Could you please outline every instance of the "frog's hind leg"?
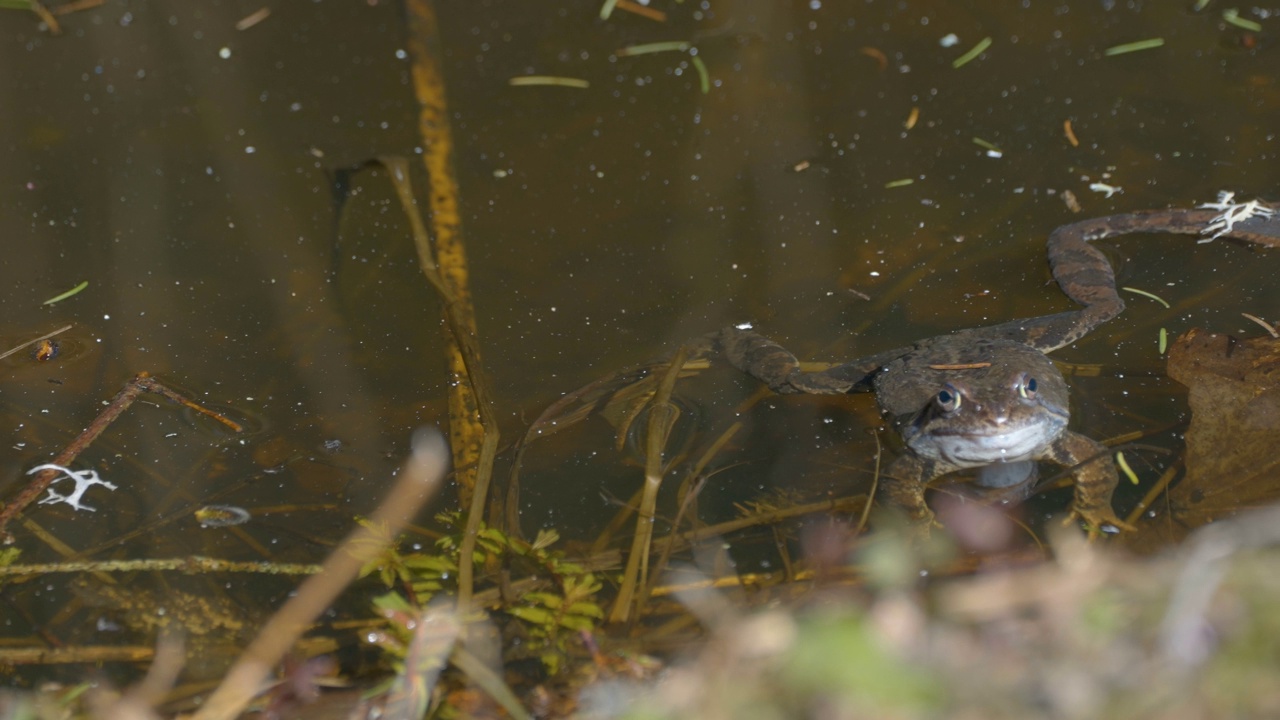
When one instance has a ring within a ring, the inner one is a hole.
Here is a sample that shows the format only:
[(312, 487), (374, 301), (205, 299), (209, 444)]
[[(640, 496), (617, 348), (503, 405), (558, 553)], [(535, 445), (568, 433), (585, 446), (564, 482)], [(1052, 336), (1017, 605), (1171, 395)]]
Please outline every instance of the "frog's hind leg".
[(717, 334), (722, 353), (735, 367), (765, 383), (778, 394), (843, 394), (870, 390), (870, 375), (883, 364), (882, 358), (892, 359), (906, 351), (896, 351), (840, 365), (819, 372), (805, 372), (800, 369), (800, 362), (796, 356), (775, 342), (749, 329), (730, 327)]

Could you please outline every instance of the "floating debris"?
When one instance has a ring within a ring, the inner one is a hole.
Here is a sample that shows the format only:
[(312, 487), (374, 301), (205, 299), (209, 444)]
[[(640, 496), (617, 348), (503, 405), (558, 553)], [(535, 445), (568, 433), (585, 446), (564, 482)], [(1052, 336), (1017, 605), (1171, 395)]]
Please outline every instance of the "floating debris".
[(985, 149), (987, 157), (996, 158), (1001, 158), (1003, 155), (1003, 151), (995, 144), (978, 137), (972, 138), (973, 143)]
[(38, 362), (46, 362), (52, 360), (57, 357), (60, 351), (60, 346), (58, 342), (48, 338), (44, 338), (39, 340), (32, 346), (31, 357)]
[(96, 471), (89, 469), (78, 472), (57, 464), (43, 464), (33, 468), (25, 474), (30, 475), (46, 470), (54, 470), (64, 474), (51, 480), (50, 485), (54, 484), (63, 479), (70, 478), (75, 482), (76, 488), (68, 495), (60, 495), (51, 487), (47, 488), (48, 495), (37, 504), (55, 504), (62, 503), (67, 504), (77, 511), (85, 511), (96, 512), (96, 508), (90, 507), (82, 504), (81, 500), (89, 488), (95, 485), (101, 485), (112, 491), (116, 490), (117, 486), (100, 478)]
[(1234, 203), (1234, 192), (1220, 191), (1217, 202), (1202, 204), (1196, 207), (1203, 209), (1222, 210), (1222, 214), (1214, 217), (1204, 229), (1201, 234), (1213, 233), (1210, 237), (1200, 239), (1198, 243), (1206, 243), (1232, 231), (1235, 223), (1244, 221), (1254, 217), (1272, 217), (1276, 211), (1254, 199), (1246, 203)]
[(1122, 451), (1117, 451), (1115, 454), (1116, 463), (1120, 469), (1131, 482), (1135, 485), (1141, 484), (1139, 478), (1129, 465)]
[(888, 59), (884, 52), (872, 46), (865, 46), (860, 49), (860, 53), (876, 61), (879, 71), (884, 71), (888, 66)]
[(1139, 289), (1131, 287), (1123, 287), (1119, 289), (1129, 292), (1140, 295), (1154, 300), (1162, 305), (1166, 308), (1170, 308), (1170, 304), (1160, 297), (1152, 293)]
[(666, 22), (667, 16), (665, 12), (647, 6), (647, 5), (629, 0), (616, 0), (615, 9), (627, 12), (658, 22)]
[(1072, 147), (1079, 147), (1079, 141), (1074, 133), (1071, 120), (1065, 120), (1063, 125), (1064, 129), (1064, 135)]
[(1083, 209), (1074, 193), (1070, 189), (1062, 191), (1061, 195), (1062, 199), (1070, 211), (1074, 213), (1079, 213)]
[(977, 57), (992, 45), (992, 38), (989, 36), (980, 41), (970, 50), (954, 60), (952, 64), (953, 69), (957, 69), (968, 63)]
[(206, 528), (235, 526), (242, 524), (250, 520), (252, 516), (247, 510), (236, 506), (215, 504), (202, 507), (194, 512), (194, 516), (201, 526)]
[(620, 57), (632, 56), (665, 52), (681, 52), (689, 50), (691, 43), (687, 41), (664, 41), (623, 47), (616, 51), (616, 55)]
[(89, 281), (85, 280), (69, 290), (56, 296), (44, 301), (41, 305), (51, 305), (71, 297), (79, 293), (88, 287)]
[(1260, 23), (1240, 17), (1237, 8), (1232, 8), (1222, 11), (1222, 17), (1225, 22), (1231, 25), (1254, 32), (1262, 32), (1262, 27)]
[(1105, 193), (1106, 198), (1109, 198), (1118, 193), (1123, 193), (1123, 188), (1119, 186), (1114, 186), (1104, 183), (1097, 182), (1089, 184), (1089, 189), (1094, 192)]
[(244, 31), (258, 24), (269, 17), (271, 13), (271, 9), (265, 6), (248, 15), (236, 22), (234, 27), (238, 31)]
[(708, 94), (710, 89), (710, 81), (709, 72), (705, 64), (702, 59), (691, 51), (690, 61), (692, 65), (698, 73), (700, 82), (700, 90), (703, 95)]
[(47, 340), (72, 328), (74, 325), (67, 325), (40, 337), (21, 344), (0, 354), (0, 360), (8, 357), (28, 347), (37, 345)]
[(559, 76), (530, 75), (510, 78), (508, 84), (514, 87), (537, 86), (554, 86), (584, 89), (589, 88), (590, 82), (584, 79)]
[(1110, 47), (1104, 51), (1104, 55), (1108, 57), (1157, 48), (1163, 46), (1164, 42), (1163, 38), (1153, 38), (1145, 40), (1137, 41)]
[(910, 130), (914, 128), (918, 122), (920, 114), (920, 108), (917, 106), (913, 106), (904, 124), (905, 130)]
[(1274, 338), (1280, 338), (1280, 332), (1277, 331), (1277, 328), (1259, 317), (1248, 313), (1241, 313), (1243, 317), (1261, 326)]

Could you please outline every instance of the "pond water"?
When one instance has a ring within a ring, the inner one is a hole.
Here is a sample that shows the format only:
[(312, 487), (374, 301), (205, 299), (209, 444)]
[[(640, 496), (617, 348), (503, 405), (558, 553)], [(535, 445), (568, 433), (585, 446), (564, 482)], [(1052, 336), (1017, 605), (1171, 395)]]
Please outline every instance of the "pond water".
[[(1224, 24), (1218, 4), (1196, 13), (1188, 3), (766, 2), (665, 2), (665, 23), (619, 11), (602, 22), (598, 3), (441, 3), (442, 44), (479, 335), (505, 438), (515, 439), (548, 404), (601, 376), (669, 351), (683, 340), (747, 319), (806, 358), (839, 361), (954, 329), (1070, 308), (1048, 277), (1043, 243), (1052, 227), (1086, 216), (1212, 201), (1221, 189), (1275, 200), (1280, 182), (1280, 89), (1273, 36)], [(447, 423), (438, 304), (420, 274), (401, 211), (385, 178), (371, 169), (355, 175), (340, 214), (334, 201), (333, 174), (380, 154), (420, 154), (401, 7), (381, 1), (289, 3), (246, 31), (235, 28), (253, 4), (153, 2), (107, 5), (63, 17), (63, 35), (51, 37), (25, 12), (0, 13), (0, 115), (3, 119), (0, 282), (4, 348), (69, 323), (64, 356), (40, 365), (15, 355), (0, 372), (0, 421), (11, 438), (0, 458), (0, 492), (11, 498), (28, 468), (55, 455), (135, 372), (149, 371), (252, 426), (239, 438), (154, 402), (135, 407), (82, 458), (123, 489), (93, 497), (98, 514), (35, 506), (27, 513), (75, 549), (136, 557), (202, 554), (313, 562), (379, 499), (416, 426)], [(1132, 295), (1128, 313), (1055, 357), (1102, 366), (1101, 376), (1074, 381), (1075, 427), (1099, 439), (1172, 422), (1186, 413), (1184, 393), (1163, 375), (1157, 329), (1257, 333), (1242, 311), (1276, 321), (1278, 256), (1228, 244), (1149, 236), (1106, 242), (1123, 284), (1161, 294), (1174, 309)], [(714, 514), (765, 489), (799, 487), (810, 493), (851, 494), (849, 466), (870, 467), (872, 399), (772, 398), (748, 416), (751, 426), (721, 464), (735, 467), (711, 502)], [(546, 526), (588, 539), (640, 479), (600, 422), (534, 448), (524, 482), (524, 531)], [(682, 383), (695, 423), (722, 424), (756, 385), (727, 371)], [(27, 616), (7, 619), (12, 635), (33, 634), (75, 595), (68, 586), (41, 583), (5, 591)], [(189, 512), (211, 501), (247, 508), (255, 518), (237, 531), (201, 529)], [(590, 87), (511, 87), (509, 79), (526, 75), (574, 76)], [(620, 47), (687, 40), (692, 51), (620, 56)], [(58, 554), (15, 527), (26, 561), (53, 560)], [(272, 604), (292, 586), (274, 578), (244, 592)], [(1162, 47), (1108, 57), (1107, 47), (1161, 37)], [(952, 62), (987, 36), (991, 47), (958, 69)], [(50, 306), (42, 302), (87, 279), (85, 291)], [(118, 542), (121, 534), (151, 522), (158, 531)], [(710, 87), (702, 93), (694, 54), (706, 67)], [(1084, 208), (1075, 216), (1062, 200), (1069, 190)], [(1111, 195), (1089, 190), (1097, 182), (1124, 189)]]

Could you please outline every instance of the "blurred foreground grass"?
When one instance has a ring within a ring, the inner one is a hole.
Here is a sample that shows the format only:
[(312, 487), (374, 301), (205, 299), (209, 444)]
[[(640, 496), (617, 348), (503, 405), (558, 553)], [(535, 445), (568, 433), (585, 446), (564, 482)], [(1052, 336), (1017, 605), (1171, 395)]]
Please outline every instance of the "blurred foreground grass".
[[(674, 718), (1161, 718), (1280, 717), (1280, 548), (1280, 511), (1268, 510), (1207, 527), (1174, 554), (1139, 560), (1064, 532), (1054, 539), (1055, 560), (1014, 569), (997, 569), (917, 587), (889, 586), (876, 590), (821, 589), (798, 609), (768, 609), (736, 614), (726, 598), (708, 595), (682, 599), (712, 627), (707, 645), (650, 684), (605, 682), (588, 687), (580, 697), (580, 717)], [(894, 552), (884, 543), (868, 552)]]

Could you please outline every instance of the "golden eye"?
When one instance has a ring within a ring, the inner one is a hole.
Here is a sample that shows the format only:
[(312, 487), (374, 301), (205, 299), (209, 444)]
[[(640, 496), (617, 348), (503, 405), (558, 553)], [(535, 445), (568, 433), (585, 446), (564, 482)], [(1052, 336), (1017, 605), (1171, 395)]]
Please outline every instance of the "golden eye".
[(961, 406), (962, 396), (960, 392), (954, 387), (949, 384), (935, 396), (935, 400), (939, 408), (945, 412), (950, 413), (955, 412)]

